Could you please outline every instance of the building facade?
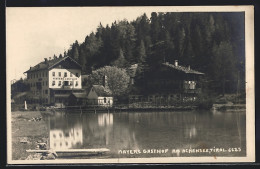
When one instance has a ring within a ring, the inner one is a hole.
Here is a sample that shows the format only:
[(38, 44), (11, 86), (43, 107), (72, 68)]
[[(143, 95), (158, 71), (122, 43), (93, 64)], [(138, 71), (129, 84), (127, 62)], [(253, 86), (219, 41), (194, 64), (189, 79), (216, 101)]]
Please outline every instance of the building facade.
[(204, 73), (191, 69), (190, 66), (183, 66), (179, 65), (177, 60), (172, 64), (168, 63), (168, 62), (160, 64), (157, 68), (151, 71), (146, 73), (143, 92), (137, 94), (133, 94), (129, 96), (130, 103), (141, 102), (150, 102), (163, 105), (168, 105), (175, 104), (181, 102), (197, 101), (198, 96), (201, 92), (201, 87), (200, 80)]
[(25, 72), (27, 74), (28, 84), (29, 84), (31, 93), (35, 96), (33, 101), (44, 104), (54, 104), (58, 106), (61, 106), (65, 104), (67, 98), (71, 92), (81, 91), (82, 88), (81, 83), (81, 65), (71, 58), (67, 56), (68, 57), (63, 57), (59, 58), (55, 57), (52, 60), (51, 58), (47, 59), (47, 58), (42, 62), (33, 67), (29, 67), (31, 68)]
[(102, 85), (93, 85), (90, 90), (88, 94), (87, 93), (88, 104), (91, 105), (107, 107), (112, 107), (113, 105), (113, 97), (111, 91), (107, 88), (106, 88)]

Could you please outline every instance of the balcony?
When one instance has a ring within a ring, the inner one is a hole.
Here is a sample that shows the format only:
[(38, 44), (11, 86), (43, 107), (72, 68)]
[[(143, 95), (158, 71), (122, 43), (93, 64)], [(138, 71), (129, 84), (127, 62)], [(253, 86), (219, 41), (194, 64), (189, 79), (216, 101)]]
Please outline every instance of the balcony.
[(183, 93), (195, 93), (196, 94), (201, 93), (201, 88), (196, 88), (198, 89), (183, 89)]
[(62, 88), (67, 89), (73, 89), (73, 86), (71, 85), (63, 85)]

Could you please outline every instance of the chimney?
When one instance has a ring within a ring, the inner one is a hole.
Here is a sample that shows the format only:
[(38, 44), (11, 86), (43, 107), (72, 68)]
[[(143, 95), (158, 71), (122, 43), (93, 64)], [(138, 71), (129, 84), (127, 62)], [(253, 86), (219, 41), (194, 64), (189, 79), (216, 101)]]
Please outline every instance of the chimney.
[(175, 64), (174, 64), (177, 68), (178, 64), (178, 60), (175, 60)]
[(45, 63), (47, 63), (47, 58), (44, 58)]
[(190, 64), (188, 67), (188, 70), (190, 70)]
[(107, 80), (107, 76), (105, 75), (104, 74), (103, 81), (103, 86), (106, 88), (108, 88)]

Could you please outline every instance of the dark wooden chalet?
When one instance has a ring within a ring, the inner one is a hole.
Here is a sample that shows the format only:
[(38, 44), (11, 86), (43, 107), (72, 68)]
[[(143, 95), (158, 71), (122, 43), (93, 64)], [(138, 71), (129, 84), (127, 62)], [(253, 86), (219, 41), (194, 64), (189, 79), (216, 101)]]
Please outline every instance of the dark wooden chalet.
[(157, 68), (147, 73), (145, 79), (145, 85), (144, 83), (145, 88), (142, 94), (136, 95), (131, 95), (130, 100), (134, 102), (136, 100), (145, 100), (149, 102), (152, 102), (160, 100), (160, 102), (178, 101), (195, 101), (198, 95), (201, 91), (200, 79), (204, 74), (204, 73), (191, 69), (190, 66), (187, 67), (179, 65), (177, 59), (173, 65), (167, 62), (160, 64)]

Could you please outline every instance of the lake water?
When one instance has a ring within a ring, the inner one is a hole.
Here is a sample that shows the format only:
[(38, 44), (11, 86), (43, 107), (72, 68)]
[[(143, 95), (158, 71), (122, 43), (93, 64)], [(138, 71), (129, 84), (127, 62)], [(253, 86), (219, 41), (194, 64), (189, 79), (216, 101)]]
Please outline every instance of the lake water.
[(228, 112), (206, 111), (174, 111), (170, 112), (137, 112), (93, 113), (58, 113), (53, 116), (46, 117), (46, 121), (49, 129), (49, 143), (51, 149), (77, 149), (100, 148), (107, 148), (111, 151), (105, 154), (105, 158), (132, 157), (140, 158), (143, 157), (173, 157), (178, 156), (182, 157), (193, 156), (246, 156), (246, 149), (245, 112)]

